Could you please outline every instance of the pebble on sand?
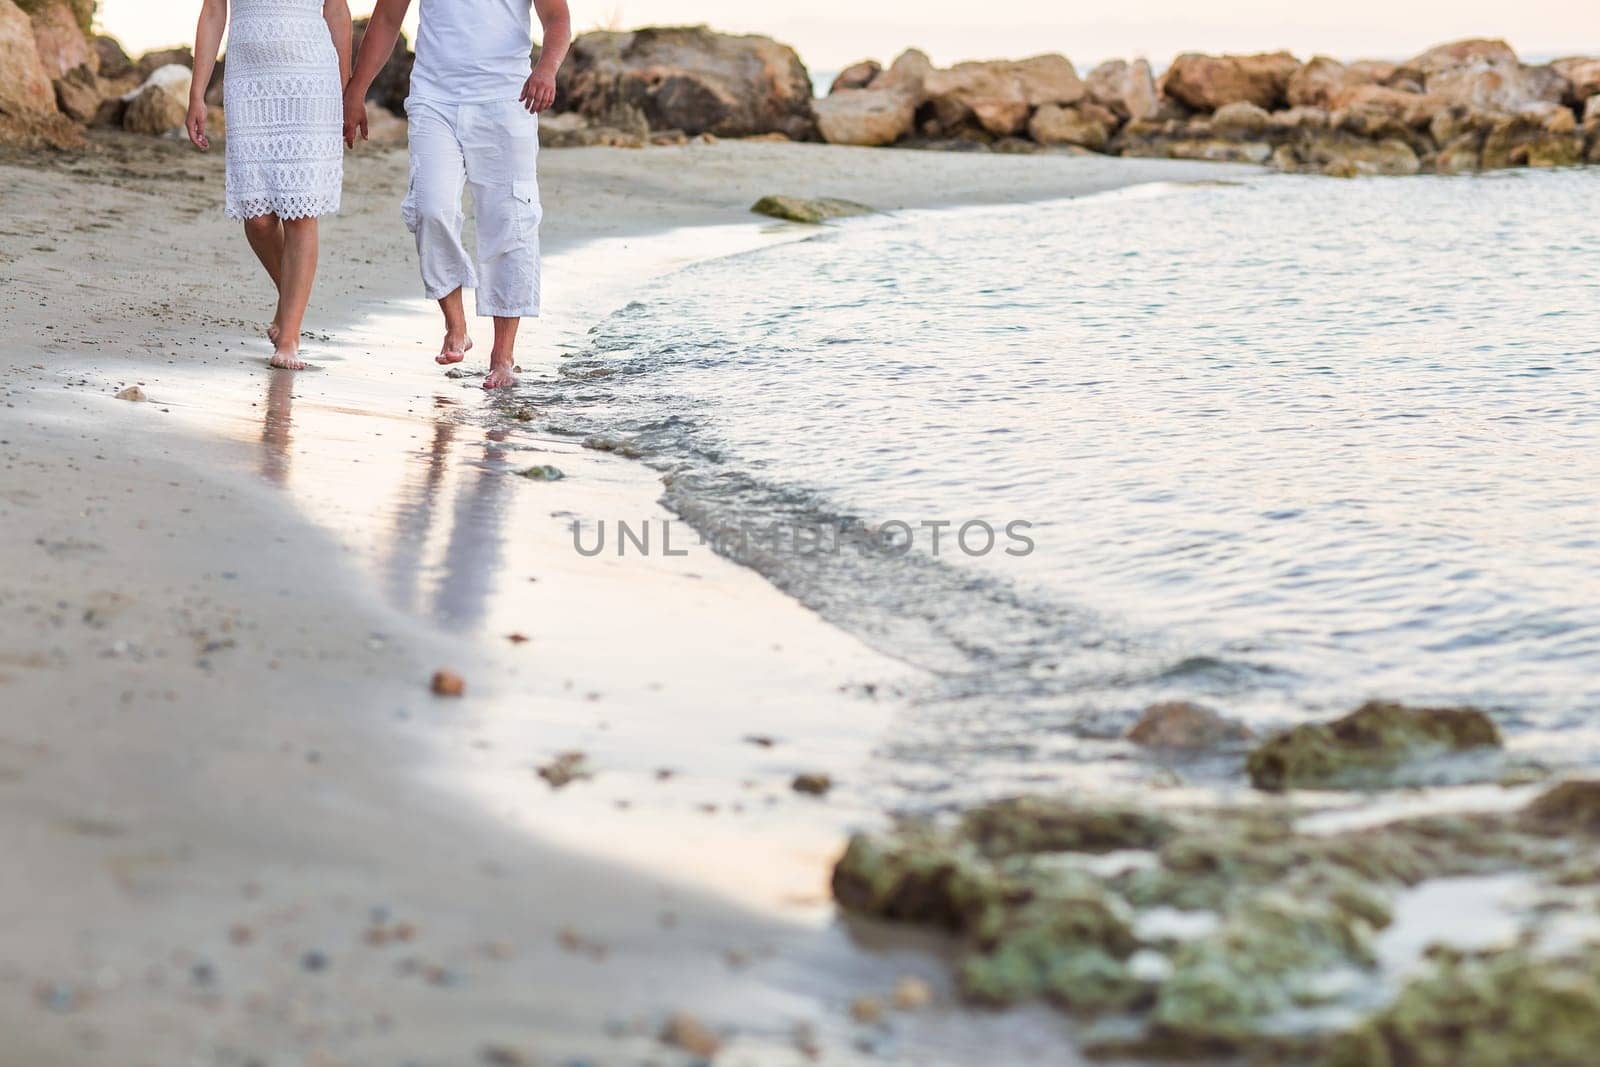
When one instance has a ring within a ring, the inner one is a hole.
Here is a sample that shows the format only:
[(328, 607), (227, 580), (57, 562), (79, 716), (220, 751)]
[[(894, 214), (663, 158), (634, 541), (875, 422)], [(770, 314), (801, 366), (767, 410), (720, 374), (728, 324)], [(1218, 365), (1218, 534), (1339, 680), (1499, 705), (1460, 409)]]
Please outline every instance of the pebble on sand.
[(464, 695), (465, 682), (461, 675), (448, 669), (438, 669), (433, 675), (431, 681), (431, 690), (436, 696), (457, 697)]
[(117, 392), (115, 395), (117, 399), (138, 402), (144, 402), (147, 398), (145, 392), (137, 385), (130, 385)]
[(855, 1021), (865, 1024), (875, 1024), (882, 1021), (884, 1013), (884, 1006), (882, 1000), (875, 996), (860, 996), (853, 1000), (850, 1007), (851, 1016)]
[(593, 777), (593, 771), (588, 767), (586, 755), (580, 751), (569, 751), (557, 755), (553, 760), (537, 769), (539, 776), (549, 783), (552, 789), (559, 789), (574, 781)]
[(795, 776), (792, 782), (792, 787), (796, 792), (808, 795), (820, 796), (829, 792), (832, 787), (831, 779), (828, 775), (819, 773), (803, 773)]
[(932, 999), (932, 991), (928, 983), (917, 977), (908, 975), (900, 978), (895, 985), (892, 995), (892, 1001), (896, 1009), (904, 1011), (916, 1011), (928, 1005)]
[(693, 1055), (709, 1059), (715, 1056), (722, 1046), (719, 1037), (694, 1017), (685, 1013), (678, 1013), (669, 1018), (663, 1028), (660, 1037), (663, 1043), (679, 1048)]

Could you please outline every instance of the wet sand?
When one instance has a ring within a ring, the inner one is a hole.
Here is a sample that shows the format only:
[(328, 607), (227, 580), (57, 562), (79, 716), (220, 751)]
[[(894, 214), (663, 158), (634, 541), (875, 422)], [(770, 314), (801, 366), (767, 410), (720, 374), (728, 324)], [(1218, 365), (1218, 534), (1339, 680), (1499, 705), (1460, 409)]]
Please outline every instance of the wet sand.
[[(915, 945), (837, 923), (825, 879), (844, 830), (881, 817), (845, 791), (819, 800), (789, 788), (795, 773), (819, 770), (847, 782), (891, 724), (905, 671), (712, 554), (586, 559), (572, 549), (570, 520), (664, 521), (653, 471), (571, 442), (484, 430), (484, 405), (517, 406), (439, 372), (434, 312), (414, 298), (413, 253), (396, 213), (407, 170), (403, 151), (369, 149), (350, 162), (344, 214), (323, 227), (324, 262), (305, 352), (322, 370), (295, 376), (266, 370), (266, 289), (220, 202), (220, 156), (118, 135), (85, 156), (0, 159), (0, 462), (0, 531), (7, 544), (0, 586), (0, 836), (9, 848), (1, 868), (0, 1065), (231, 1063), (673, 1062), (656, 1037), (667, 1014), (687, 1010), (725, 1038), (719, 1063), (854, 1062), (966, 1063), (1003, 1056), (1067, 1063), (1061, 1021), (1044, 1011), (975, 1016), (952, 1007), (937, 959)], [(1229, 173), (1209, 165), (1101, 158), (966, 156), (755, 143), (644, 150), (573, 149), (544, 155), (547, 318), (523, 331), (524, 373), (547, 376), (589, 325), (653, 272), (805, 232), (752, 222), (745, 208), (765, 192), (842, 196), (885, 209), (1021, 201)], [(850, 1002), (911, 972), (935, 986), (935, 1008), (868, 1027), (850, 1020)], [(554, 790), (535, 769), (579, 751), (595, 776)], [(465, 698), (432, 697), (427, 678), (444, 666), (468, 679)], [(552, 484), (514, 477), (514, 471), (548, 462), (568, 476)], [(136, 383), (145, 402), (113, 398)]]

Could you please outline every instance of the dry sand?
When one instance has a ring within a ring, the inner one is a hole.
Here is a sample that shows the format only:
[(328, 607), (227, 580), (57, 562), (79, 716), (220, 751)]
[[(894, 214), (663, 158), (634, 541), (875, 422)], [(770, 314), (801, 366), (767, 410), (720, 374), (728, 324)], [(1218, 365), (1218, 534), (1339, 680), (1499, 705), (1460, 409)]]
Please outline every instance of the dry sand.
[[(724, 1040), (718, 1063), (856, 1062), (1071, 1062), (1060, 1022), (1042, 1010), (974, 1017), (953, 1007), (932, 954), (835, 921), (825, 899), (828, 864), (846, 829), (879, 817), (846, 787), (819, 801), (788, 788), (795, 772), (820, 769), (847, 783), (866, 766), (907, 673), (714, 555), (588, 560), (571, 551), (568, 519), (664, 519), (652, 471), (560, 440), (497, 438), (471, 417), (490, 400), (431, 364), (438, 328), (414, 295), (413, 253), (396, 213), (406, 174), (404, 152), (369, 148), (350, 161), (344, 214), (323, 226), (324, 259), (306, 352), (325, 369), (293, 377), (265, 369), (266, 287), (220, 203), (221, 161), (170, 143), (110, 136), (84, 156), (0, 157), (0, 561), (0, 1065), (671, 1063), (689, 1056), (657, 1040), (668, 1015), (689, 1011)], [(545, 153), (547, 319), (523, 332), (526, 373), (552, 374), (558, 352), (645, 277), (696, 258), (796, 236), (796, 227), (754, 225), (745, 208), (765, 192), (848, 197), (885, 209), (1012, 202), (1082, 194), (1152, 180), (1216, 179), (1230, 167), (1105, 158), (975, 156), (760, 143), (635, 150), (584, 149)], [(935, 984), (936, 1008), (872, 1027), (850, 1021), (849, 1002), (909, 972)], [(596, 776), (554, 791), (534, 770), (566, 751), (583, 751)], [(467, 677), (465, 698), (432, 697), (427, 678), (443, 665)], [(555, 463), (570, 477), (548, 486), (507, 475), (530, 463)], [(138, 382), (144, 403), (113, 398)]]

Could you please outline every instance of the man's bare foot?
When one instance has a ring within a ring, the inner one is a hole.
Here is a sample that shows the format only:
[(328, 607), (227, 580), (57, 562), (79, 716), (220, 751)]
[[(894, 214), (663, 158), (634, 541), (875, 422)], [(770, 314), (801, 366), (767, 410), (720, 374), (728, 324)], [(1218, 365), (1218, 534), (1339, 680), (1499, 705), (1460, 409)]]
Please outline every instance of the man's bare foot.
[(280, 350), (276, 351), (269, 361), (269, 366), (279, 369), (302, 370), (306, 368), (307, 364), (299, 358), (298, 352), (294, 350)]
[(447, 365), (462, 362), (466, 353), (471, 351), (474, 343), (464, 332), (459, 334), (451, 333), (446, 334), (440, 355), (436, 357), (436, 362), (441, 365)]
[(514, 386), (519, 382), (512, 372), (512, 368), (507, 366), (496, 367), (492, 366), (481, 385), (486, 390)]

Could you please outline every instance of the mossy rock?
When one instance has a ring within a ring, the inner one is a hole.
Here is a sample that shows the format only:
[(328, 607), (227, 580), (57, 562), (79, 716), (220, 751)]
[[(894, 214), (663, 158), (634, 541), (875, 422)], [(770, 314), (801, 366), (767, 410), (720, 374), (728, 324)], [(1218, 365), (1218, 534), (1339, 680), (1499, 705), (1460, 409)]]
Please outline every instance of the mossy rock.
[(962, 820), (959, 833), (987, 856), (999, 857), (1018, 854), (1065, 851), (1099, 853), (1125, 849), (1148, 849), (1156, 847), (1173, 834), (1173, 824), (1160, 816), (1129, 805), (1080, 803), (1039, 797), (1018, 797), (991, 803), (967, 813)]
[(1536, 798), (1524, 809), (1523, 824), (1538, 832), (1600, 836), (1600, 780), (1571, 780), (1557, 785)]
[(566, 476), (560, 469), (550, 465), (537, 465), (517, 472), (520, 477), (536, 481), (556, 481), (561, 480)]
[(893, 838), (882, 839), (863, 834), (854, 835), (831, 876), (834, 896), (845, 909), (879, 918), (936, 927), (953, 933), (978, 933), (998, 926), (1010, 900), (1026, 898), (1025, 890), (1008, 885), (1004, 877), (974, 853), (930, 830), (904, 829)]
[(752, 212), (783, 220), (809, 224), (819, 224), (833, 219), (871, 214), (873, 209), (865, 205), (848, 200), (833, 198), (804, 198), (782, 195), (769, 195), (761, 198), (751, 208)]
[(1517, 949), (1476, 957), (1443, 954), (1431, 973), (1409, 983), (1392, 1004), (1363, 1024), (1333, 1040), (1324, 1062), (1327, 1067), (1588, 1067), (1600, 1061), (1600, 948), (1590, 945), (1561, 956), (1542, 957)]
[(1252, 784), (1259, 789), (1275, 791), (1293, 788), (1380, 788), (1395, 784), (1396, 772), (1411, 763), (1435, 757), (1503, 746), (1498, 729), (1484, 712), (1470, 707), (1415, 708), (1391, 702), (1372, 701), (1343, 717), (1328, 723), (1302, 724), (1273, 736), (1250, 753), (1246, 767)]

